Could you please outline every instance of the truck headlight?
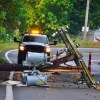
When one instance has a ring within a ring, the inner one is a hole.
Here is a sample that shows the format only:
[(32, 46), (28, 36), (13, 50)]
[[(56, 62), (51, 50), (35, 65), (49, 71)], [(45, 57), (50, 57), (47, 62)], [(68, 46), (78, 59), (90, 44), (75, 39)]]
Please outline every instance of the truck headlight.
[(23, 51), (25, 50), (25, 47), (21, 45), (19, 48), (22, 52)]
[(46, 47), (45, 50), (46, 53), (49, 53), (50, 51), (50, 47)]

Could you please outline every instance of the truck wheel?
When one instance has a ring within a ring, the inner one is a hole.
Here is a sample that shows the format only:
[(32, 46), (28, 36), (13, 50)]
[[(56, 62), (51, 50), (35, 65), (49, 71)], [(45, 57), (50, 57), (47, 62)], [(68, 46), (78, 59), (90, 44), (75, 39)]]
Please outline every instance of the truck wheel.
[(17, 63), (20, 64), (22, 64), (23, 59), (18, 59)]
[(47, 62), (48, 61), (49, 63), (50, 59), (50, 53), (47, 54), (48, 56)]
[(48, 58), (47, 60), (49, 63), (50, 59), (50, 58)]
[(17, 64), (18, 62), (18, 64), (22, 64), (23, 61), (25, 61), (26, 55), (27, 54), (21, 53), (19, 51), (18, 58)]

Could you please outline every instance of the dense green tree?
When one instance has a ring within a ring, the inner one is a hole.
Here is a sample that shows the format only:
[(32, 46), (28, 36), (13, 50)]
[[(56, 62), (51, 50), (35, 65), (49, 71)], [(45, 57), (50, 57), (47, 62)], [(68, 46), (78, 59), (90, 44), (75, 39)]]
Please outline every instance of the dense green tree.
[[(70, 24), (69, 29), (69, 33), (76, 34), (80, 33), (82, 29), (82, 26), (84, 26), (85, 20), (85, 15), (87, 0), (74, 0), (73, 2), (73, 6), (72, 11), (73, 12), (69, 13), (69, 19), (70, 23), (69, 21)], [(100, 17), (100, 4), (99, 6), (100, 2), (99, 0), (90, 0), (90, 2), (89, 6), (90, 4), (89, 9), (89, 16), (88, 25), (90, 29), (90, 30), (95, 29), (99, 27), (100, 27), (100, 19), (99, 21)]]
[(61, 26), (68, 25), (68, 14), (71, 10), (72, 4), (71, 5), (70, 0), (60, 0), (62, 1), (56, 0), (39, 0), (37, 4), (35, 6), (33, 3), (34, 10), (33, 8), (34, 13), (33, 26), (35, 25), (36, 26), (40, 27), (48, 34), (53, 34), (51, 33), (55, 31), (57, 27)]
[[(0, 15), (0, 19), (1, 17), (3, 18), (0, 20), (2, 23), (2, 28), (3, 26), (6, 30), (6, 33), (4, 34), (6, 37), (6, 34), (10, 34), (8, 35), (12, 36), (15, 34), (13, 34), (16, 29), (20, 29), (19, 30), (21, 33), (26, 31), (28, 27), (30, 27), (32, 19), (33, 19), (32, 14), (33, 14), (32, 12), (32, 8), (29, 7), (31, 6), (27, 4), (27, 0), (2, 0), (4, 1), (0, 1), (0, 13), (1, 11)], [(4, 14), (1, 13), (3, 12)], [(5, 16), (3, 17), (1, 16)]]
[(98, 29), (96, 28), (100, 27), (100, 0), (90, 0), (90, 4), (89, 17), (89, 25), (90, 29)]
[[(37, 27), (41, 28), (45, 33), (50, 35), (54, 32), (55, 32), (57, 27), (68, 25), (69, 27), (68, 32), (75, 35), (79, 33), (84, 25), (85, 16), (86, 6), (86, 1), (88, 0), (0, 0), (0, 38), (8, 36), (13, 36), (15, 31), (19, 29), (20, 34), (21, 33), (23, 33), (26, 31), (30, 28)], [(90, 0), (89, 18), (88, 27), (89, 25), (90, 29), (94, 29), (98, 27), (100, 27), (100, 5), (99, 7), (100, 1), (98, 0)]]
[(3, 25), (4, 19), (5, 21), (6, 12), (5, 12), (1, 10), (0, 11), (0, 39), (4, 39), (6, 36), (5, 37), (6, 31), (6, 29)]
[(72, 11), (73, 12), (69, 13), (69, 24), (70, 22), (69, 27), (69, 31), (68, 29), (69, 33), (74, 34), (78, 34), (82, 29), (83, 24), (84, 25), (85, 14), (86, 4), (86, 0), (74, 0), (73, 5)]

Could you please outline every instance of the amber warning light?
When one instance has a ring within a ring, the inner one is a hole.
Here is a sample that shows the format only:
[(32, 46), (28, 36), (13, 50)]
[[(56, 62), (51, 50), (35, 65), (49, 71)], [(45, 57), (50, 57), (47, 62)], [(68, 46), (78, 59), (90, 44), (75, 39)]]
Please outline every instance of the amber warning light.
[(43, 32), (41, 30), (37, 29), (33, 29), (29, 30), (29, 33), (32, 34), (43, 34)]
[(32, 30), (31, 33), (34, 34), (39, 34), (39, 31), (37, 30)]

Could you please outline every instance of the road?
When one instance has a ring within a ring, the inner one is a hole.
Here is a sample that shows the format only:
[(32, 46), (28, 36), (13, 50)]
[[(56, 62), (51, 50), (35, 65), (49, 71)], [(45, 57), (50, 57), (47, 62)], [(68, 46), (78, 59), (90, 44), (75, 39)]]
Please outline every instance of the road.
[[(16, 97), (18, 98), (14, 97), (15, 99), (13, 100), (33, 100), (33, 96), (35, 100), (82, 100), (82, 98), (85, 100), (87, 100), (88, 97), (88, 100), (93, 100), (91, 99), (98, 100), (100, 99), (100, 91), (93, 90), (91, 93), (90, 90), (86, 89), (88, 90), (84, 89), (83, 90), (81, 89), (82, 90), (69, 89), (55, 88), (56, 89), (52, 88), (33, 88), (29, 87), (31, 88), (23, 87), (25, 88), (21, 87), (23, 89), (20, 89), (15, 87), (13, 88), (14, 90), (14, 95), (18, 96)], [(80, 95), (80, 97), (78, 93), (81, 92)], [(25, 95), (26, 93), (26, 97)], [(26, 92), (23, 92), (24, 91)]]
[[(13, 100), (88, 100), (86, 99), (91, 100), (100, 100), (100, 92), (99, 90), (89, 89), (74, 89), (58, 88), (41, 88), (35, 87), (37, 88), (29, 87), (18, 87), (12, 86), (13, 94)], [(6, 87), (4, 86), (0, 86), (0, 100), (12, 100), (10, 99), (5, 99), (6, 91)]]
[(0, 100), (5, 100), (6, 94), (6, 86), (0, 86)]
[[(89, 48), (87, 49), (83, 48), (79, 48), (79, 51), (83, 54), (83, 58), (87, 66), (88, 66), (88, 60), (89, 52), (93, 53), (92, 54), (92, 72), (93, 74), (97, 73), (95, 74), (100, 74), (100, 49), (92, 48), (93, 49)], [(2, 55), (6, 58), (7, 62), (13, 63), (17, 63), (17, 58), (18, 50), (16, 49), (14, 50), (9, 51), (4, 55)], [(60, 48), (61, 49), (57, 48), (53, 48), (51, 54), (54, 55), (56, 54), (57, 50), (59, 51), (62, 49)], [(67, 64), (71, 65), (75, 65), (76, 64), (72, 61), (68, 62)]]
[[(100, 90), (90, 89), (82, 87), (84, 88), (70, 88), (72, 87), (66, 88), (55, 88), (41, 87), (43, 88), (39, 87), (32, 87), (20, 86), (22, 87), (11, 85), (12, 84), (7, 84), (5, 85), (0, 85), (0, 100), (34, 100), (32, 99), (37, 100), (88, 100), (86, 99), (91, 100), (100, 100)], [(94, 49), (96, 50), (91, 49), (87, 51), (86, 49), (80, 49), (81, 52), (85, 52), (84, 53), (83, 59), (85, 60), (86, 64), (88, 64), (88, 52), (92, 52), (92, 61), (95, 62), (93, 61), (98, 61), (100, 58), (100, 53), (99, 55), (100, 50)], [(16, 61), (17, 54), (17, 50), (10, 50), (12, 51), (8, 51), (5, 55), (8, 62), (12, 63), (16, 63), (17, 59)], [(97, 66), (96, 69), (97, 67), (96, 71), (94, 67), (94, 69), (91, 69), (97, 72), (95, 73), (99, 72), (98, 67), (99, 69), (99, 65), (97, 64), (92, 64), (93, 66)], [(55, 54), (57, 50), (55, 49), (53, 49), (54, 54)], [(69, 63), (72, 64), (73, 64), (73, 62)]]

